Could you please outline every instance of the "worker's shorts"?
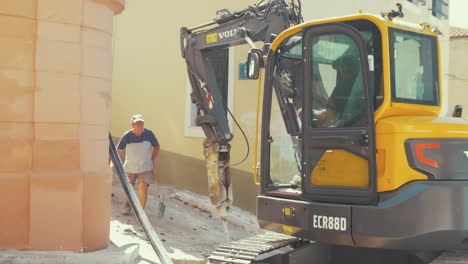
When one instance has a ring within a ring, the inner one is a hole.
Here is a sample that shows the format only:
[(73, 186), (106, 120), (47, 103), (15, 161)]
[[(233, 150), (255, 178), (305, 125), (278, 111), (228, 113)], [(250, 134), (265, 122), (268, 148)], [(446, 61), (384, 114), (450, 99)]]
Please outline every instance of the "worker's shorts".
[(137, 178), (139, 183), (147, 183), (149, 177), (149, 179), (153, 177), (153, 172), (151, 171), (145, 171), (147, 172), (135, 173), (131, 173), (127, 172), (127, 175), (131, 184), (134, 185), (134, 183), (135, 185)]

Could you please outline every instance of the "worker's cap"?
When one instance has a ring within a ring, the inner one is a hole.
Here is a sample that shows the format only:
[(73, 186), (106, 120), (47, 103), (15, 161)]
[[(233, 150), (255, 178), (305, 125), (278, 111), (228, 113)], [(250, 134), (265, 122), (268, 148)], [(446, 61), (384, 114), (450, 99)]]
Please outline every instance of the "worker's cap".
[(131, 117), (131, 122), (134, 123), (140, 121), (144, 122), (144, 118), (143, 115), (139, 114), (136, 114)]

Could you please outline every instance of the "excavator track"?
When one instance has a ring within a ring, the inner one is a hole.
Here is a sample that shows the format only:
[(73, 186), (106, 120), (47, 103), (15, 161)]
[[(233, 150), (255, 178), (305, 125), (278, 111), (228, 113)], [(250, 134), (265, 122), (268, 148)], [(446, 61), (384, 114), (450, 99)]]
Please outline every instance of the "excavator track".
[[(208, 257), (208, 263), (218, 264), (223, 263), (248, 264), (251, 263), (270, 263), (269, 258), (283, 254), (288, 254), (296, 249), (308, 244), (312, 245), (305, 241), (298, 238), (278, 233), (270, 232), (266, 232), (266, 233), (221, 245)], [(468, 264), (468, 250), (452, 250), (450, 251), (446, 251), (430, 261), (427, 258), (426, 261), (418, 261), (417, 264)], [(311, 260), (309, 256), (308, 263), (317, 263), (324, 264), (324, 258), (321, 262), (317, 257), (317, 261)], [(274, 263), (284, 263), (281, 261), (274, 261)], [(285, 263), (289, 263), (287, 260)]]
[(262, 255), (284, 247), (290, 245), (299, 245), (304, 242), (298, 238), (282, 234), (271, 232), (266, 232), (266, 233), (225, 244), (218, 247), (208, 258), (209, 263), (235, 263), (242, 264), (253, 263)]
[(429, 263), (430, 264), (461, 264), (468, 263), (468, 250), (451, 250), (453, 251), (448, 251), (444, 252), (437, 258)]

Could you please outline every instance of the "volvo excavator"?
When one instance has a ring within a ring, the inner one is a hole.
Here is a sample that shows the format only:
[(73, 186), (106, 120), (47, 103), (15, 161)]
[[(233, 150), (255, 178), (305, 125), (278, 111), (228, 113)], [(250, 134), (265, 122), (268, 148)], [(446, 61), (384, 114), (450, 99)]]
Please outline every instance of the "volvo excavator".
[[(323, 257), (320, 261), (309, 258), (307, 263), (364, 263), (363, 255), (372, 255), (370, 263), (435, 263), (468, 262), (468, 255), (463, 250), (468, 240), (468, 122), (458, 117), (445, 117), (441, 115), (442, 78), (440, 60), (439, 29), (428, 23), (415, 24), (401, 20), (404, 14), (401, 3), (396, 10), (375, 15), (360, 12), (348, 16), (303, 22), (300, 1), (272, 0), (261, 2), (236, 12), (221, 10), (212, 22), (181, 30), (181, 51), (187, 65), (188, 75), (192, 89), (191, 98), (197, 109), (196, 123), (205, 132), (204, 151), (209, 180), (210, 200), (221, 216), (225, 215), (232, 202), (231, 180), (229, 170), (232, 133), (228, 123), (227, 93), (228, 47), (246, 44), (251, 45), (246, 64), (246, 77), (254, 79), (264, 78), (261, 126), (261, 156), (258, 168), (261, 192), (257, 199), (257, 217), (261, 228), (276, 232), (219, 248), (209, 259), (214, 263), (292, 263), (289, 253), (305, 249)], [(391, 261), (388, 252), (408, 252), (410, 256)], [(358, 260), (351, 262), (354, 251)], [(443, 256), (432, 261), (443, 250)], [(264, 45), (257, 49), (256, 42)]]

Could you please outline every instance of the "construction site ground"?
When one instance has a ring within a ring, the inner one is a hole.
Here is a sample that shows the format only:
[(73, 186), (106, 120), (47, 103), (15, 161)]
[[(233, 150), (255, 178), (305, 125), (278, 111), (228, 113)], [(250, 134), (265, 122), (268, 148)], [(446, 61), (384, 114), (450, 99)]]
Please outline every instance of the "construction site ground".
[[(175, 263), (206, 263), (206, 257), (220, 245), (233, 240), (237, 240), (262, 233), (253, 214), (233, 206), (225, 222), (212, 214), (209, 198), (171, 186), (160, 186), (165, 198), (166, 209), (163, 216), (159, 217), (159, 205), (160, 201), (154, 190), (152, 183), (148, 190), (148, 199), (145, 211), (148, 217), (171, 257)], [(114, 176), (113, 183), (113, 191), (111, 221), (111, 231), (110, 238), (112, 243), (118, 247), (125, 250), (131, 255), (133, 251), (138, 251), (136, 263), (158, 263), (158, 259), (146, 237), (134, 214), (128, 215), (124, 214), (126, 200), (124, 192), (118, 178)]]
[[(255, 216), (234, 206), (225, 221), (220, 220), (212, 213), (208, 197), (199, 195), (188, 191), (171, 186), (162, 186), (162, 190), (166, 197), (166, 209), (163, 217), (158, 216), (159, 200), (154, 191), (150, 187), (146, 211), (147, 215), (174, 263), (207, 263), (207, 258), (219, 245), (264, 233), (258, 226)], [(112, 197), (112, 210), (110, 226), (110, 237), (111, 243), (107, 249), (88, 253), (58, 252), (2, 251), (0, 255), (0, 263), (31, 264), (47, 264), (51, 263), (72, 264), (103, 264), (108, 263), (125, 264), (160, 263), (143, 230), (133, 214), (129, 215), (124, 215), (125, 196), (119, 180), (114, 177)], [(468, 250), (463, 250), (446, 252), (435, 260), (426, 262), (432, 264), (443, 264), (468, 263)], [(322, 252), (319, 247), (312, 246), (305, 250), (297, 251), (294, 263), (324, 263), (323, 261), (315, 261), (311, 259), (321, 259)], [(359, 264), (378, 263), (383, 264), (406, 263), (398, 261), (394, 262), (389, 258), (382, 262), (381, 255), (378, 261), (363, 261), (362, 257), (354, 261), (344, 255), (334, 261), (325, 263), (337, 264)]]
[[(158, 211), (160, 201), (151, 184), (148, 193), (148, 201), (145, 211), (169, 254), (175, 263), (207, 263), (207, 258), (219, 245), (246, 238), (250, 236), (261, 234), (265, 232), (258, 227), (255, 215), (233, 206), (225, 222), (216, 217), (212, 210), (208, 197), (196, 194), (173, 186), (164, 185), (160, 188), (165, 196), (166, 209), (164, 215), (160, 218)], [(110, 239), (112, 248), (125, 252), (130, 263), (160, 263), (144, 232), (133, 213), (129, 215), (124, 214), (125, 198), (124, 192), (118, 178), (114, 176), (113, 185), (113, 190)], [(434, 260), (425, 263), (438, 264), (468, 263), (468, 251), (451, 251)], [(335, 263), (363, 263), (352, 261), (340, 261)], [(305, 254), (306, 258), (310, 260), (310, 254)], [(389, 259), (389, 263), (394, 263)]]

